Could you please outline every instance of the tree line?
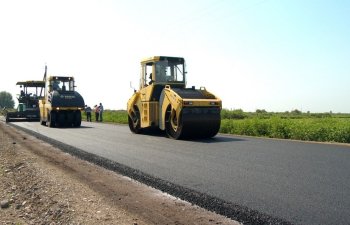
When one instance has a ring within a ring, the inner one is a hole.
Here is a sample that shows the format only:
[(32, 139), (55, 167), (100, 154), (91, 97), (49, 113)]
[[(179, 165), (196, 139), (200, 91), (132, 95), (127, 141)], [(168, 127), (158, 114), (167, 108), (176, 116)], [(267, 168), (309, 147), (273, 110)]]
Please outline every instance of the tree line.
[(11, 93), (5, 91), (1, 91), (0, 94), (0, 109), (8, 108), (13, 109), (15, 105), (15, 103), (11, 94)]

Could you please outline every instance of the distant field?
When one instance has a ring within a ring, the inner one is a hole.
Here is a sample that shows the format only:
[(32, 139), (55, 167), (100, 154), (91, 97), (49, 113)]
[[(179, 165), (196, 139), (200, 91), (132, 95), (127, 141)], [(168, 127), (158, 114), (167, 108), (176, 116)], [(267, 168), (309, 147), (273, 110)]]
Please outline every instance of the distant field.
[[(318, 113), (302, 113), (296, 110), (291, 112), (279, 113), (274, 113), (266, 112), (263, 110), (257, 110), (257, 112), (251, 113), (240, 110), (230, 110), (224, 109), (221, 114), (222, 118), (220, 132), (224, 133), (242, 135), (288, 139), (327, 142), (350, 143), (350, 114)], [(104, 122), (127, 124), (127, 112), (124, 110), (106, 110), (103, 115), (104, 119)], [(91, 119), (95, 119), (94, 114)]]

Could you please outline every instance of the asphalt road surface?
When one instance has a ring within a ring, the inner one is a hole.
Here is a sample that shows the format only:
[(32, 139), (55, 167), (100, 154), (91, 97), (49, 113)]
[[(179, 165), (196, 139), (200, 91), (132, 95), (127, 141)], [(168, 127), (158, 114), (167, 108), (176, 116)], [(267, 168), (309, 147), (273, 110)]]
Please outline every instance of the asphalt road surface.
[(224, 135), (218, 135), (214, 138), (207, 140), (185, 141), (168, 139), (163, 135), (140, 135), (132, 134), (127, 126), (83, 122), (81, 128), (49, 128), (41, 125), (37, 122), (18, 122), (14, 124), (26, 128), (80, 149), (103, 157), (143, 172), (152, 176), (223, 200), (241, 206), (296, 224), (312, 225), (317, 224), (350, 224), (350, 146), (344, 145), (309, 143), (295, 141), (254, 138)]

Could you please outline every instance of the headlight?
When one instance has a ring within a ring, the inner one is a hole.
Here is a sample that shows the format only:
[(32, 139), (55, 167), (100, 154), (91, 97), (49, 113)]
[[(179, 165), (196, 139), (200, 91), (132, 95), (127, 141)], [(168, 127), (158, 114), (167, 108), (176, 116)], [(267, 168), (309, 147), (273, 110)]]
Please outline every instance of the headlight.
[(187, 105), (193, 105), (193, 102), (191, 101), (184, 101), (184, 103), (182, 104)]

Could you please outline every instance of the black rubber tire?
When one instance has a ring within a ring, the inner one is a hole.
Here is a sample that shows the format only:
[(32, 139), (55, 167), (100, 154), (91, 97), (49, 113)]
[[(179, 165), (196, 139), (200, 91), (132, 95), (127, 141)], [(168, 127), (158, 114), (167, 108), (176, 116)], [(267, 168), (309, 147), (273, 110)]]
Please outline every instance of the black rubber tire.
[(57, 121), (59, 126), (61, 127), (65, 127), (66, 125), (66, 115), (64, 111), (61, 111), (57, 113)]
[(46, 123), (48, 127), (55, 127), (56, 125), (56, 112), (50, 112), (48, 116), (48, 121)]
[(180, 118), (176, 118), (176, 114), (175, 111), (171, 110), (170, 106), (169, 106), (166, 113), (165, 118), (165, 127), (166, 133), (169, 138), (176, 139), (181, 139), (182, 137), (182, 131), (183, 125), (182, 127), (181, 115)]
[(74, 127), (80, 127), (81, 125), (81, 119), (82, 121), (81, 113), (80, 111), (76, 111), (74, 114)]
[(140, 113), (138, 109), (135, 110), (135, 115), (133, 117), (135, 118), (131, 118), (130, 114), (129, 116), (128, 114), (128, 122), (130, 130), (133, 133), (138, 134), (142, 132), (141, 126)]
[(75, 112), (73, 111), (68, 111), (67, 113), (66, 111), (67, 120), (66, 122), (68, 127), (76, 126), (74, 125), (76, 124), (75, 117)]

